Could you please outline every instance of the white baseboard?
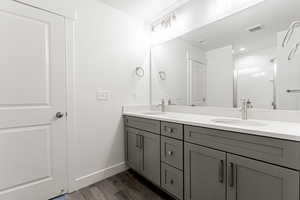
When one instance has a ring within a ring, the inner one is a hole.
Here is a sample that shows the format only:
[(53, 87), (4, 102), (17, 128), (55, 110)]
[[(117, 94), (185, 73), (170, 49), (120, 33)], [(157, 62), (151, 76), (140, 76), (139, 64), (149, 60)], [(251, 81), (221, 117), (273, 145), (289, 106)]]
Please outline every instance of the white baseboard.
[(117, 164), (116, 164), (107, 168), (99, 170), (94, 172), (80, 177), (75, 179), (73, 183), (71, 183), (70, 192), (76, 191), (80, 189), (88, 186), (105, 179), (110, 177), (127, 170), (128, 168), (125, 163), (126, 162), (122, 162)]

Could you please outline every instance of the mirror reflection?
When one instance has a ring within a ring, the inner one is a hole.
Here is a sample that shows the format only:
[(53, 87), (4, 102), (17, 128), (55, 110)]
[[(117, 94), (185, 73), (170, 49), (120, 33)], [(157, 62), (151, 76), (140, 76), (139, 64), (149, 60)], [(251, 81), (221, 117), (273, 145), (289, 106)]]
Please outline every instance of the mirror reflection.
[(166, 42), (155, 45), (151, 48), (151, 77), (152, 101), (155, 105), (163, 98), (173, 105), (209, 106), (222, 107), (240, 107), (242, 99), (246, 100), (249, 105), (254, 108), (296, 110), (300, 110), (300, 52), (299, 48), (300, 36), (300, 22), (299, 2), (293, 1), (283, 1), (269, 0), (222, 19), (213, 22)]

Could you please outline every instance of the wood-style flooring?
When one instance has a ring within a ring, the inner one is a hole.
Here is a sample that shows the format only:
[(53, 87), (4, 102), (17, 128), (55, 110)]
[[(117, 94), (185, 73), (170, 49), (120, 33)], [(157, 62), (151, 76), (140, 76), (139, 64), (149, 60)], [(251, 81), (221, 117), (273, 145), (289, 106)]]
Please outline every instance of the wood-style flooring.
[(135, 173), (130, 170), (127, 171), (87, 187), (66, 196), (65, 197), (66, 200), (173, 200), (173, 199), (145, 180)]

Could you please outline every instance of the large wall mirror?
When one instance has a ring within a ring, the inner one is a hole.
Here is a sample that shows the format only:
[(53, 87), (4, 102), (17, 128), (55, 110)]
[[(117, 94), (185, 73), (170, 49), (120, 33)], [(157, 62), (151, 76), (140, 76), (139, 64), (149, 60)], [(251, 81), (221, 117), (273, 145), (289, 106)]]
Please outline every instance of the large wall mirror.
[(229, 16), (193, 30), (181, 36), (160, 44), (154, 45), (151, 49), (151, 78), (152, 100), (153, 104), (159, 103), (162, 98), (167, 99), (170, 104), (179, 105), (226, 107), (239, 107), (241, 98), (249, 100), (254, 108), (290, 110), (300, 110), (300, 22), (300, 4), (300, 0), (265, 0), (265, 1)]

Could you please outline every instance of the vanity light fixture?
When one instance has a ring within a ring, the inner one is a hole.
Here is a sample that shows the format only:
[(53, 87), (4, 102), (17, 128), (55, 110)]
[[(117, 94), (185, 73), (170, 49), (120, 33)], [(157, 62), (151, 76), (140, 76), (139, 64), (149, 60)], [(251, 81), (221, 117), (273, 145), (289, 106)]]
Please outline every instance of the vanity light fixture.
[(157, 22), (152, 24), (152, 32), (153, 32), (157, 29), (155, 28), (161, 27), (166, 29), (171, 27), (173, 22), (176, 21), (177, 17), (175, 13), (173, 12), (171, 13), (166, 15), (159, 20)]

